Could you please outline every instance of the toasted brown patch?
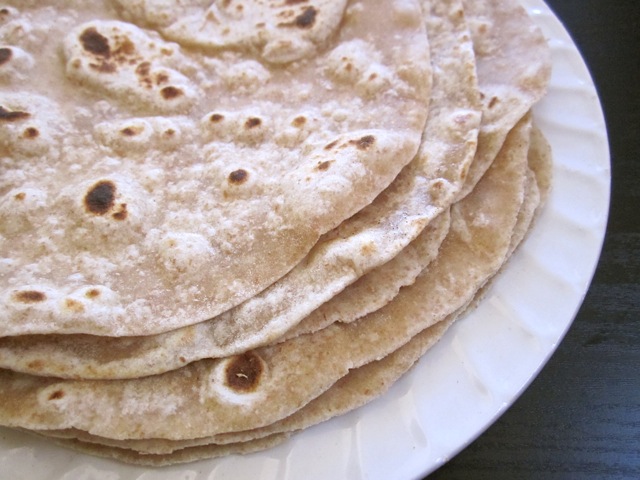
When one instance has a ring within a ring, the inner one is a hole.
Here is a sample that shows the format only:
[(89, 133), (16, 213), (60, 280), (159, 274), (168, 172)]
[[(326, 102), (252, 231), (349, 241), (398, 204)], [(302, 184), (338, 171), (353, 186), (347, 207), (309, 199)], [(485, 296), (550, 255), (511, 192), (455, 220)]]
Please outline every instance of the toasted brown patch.
[(156, 82), (157, 85), (161, 85), (169, 81), (169, 76), (165, 73), (158, 73), (155, 78)]
[(123, 135), (131, 137), (131, 136), (135, 136), (139, 134), (143, 131), (143, 127), (133, 127), (129, 126), (131, 127), (126, 127), (124, 128), (119, 132), (123, 134)]
[(353, 140), (349, 142), (350, 144), (355, 145), (358, 149), (362, 150), (366, 150), (373, 145), (374, 145), (375, 141), (375, 137), (371, 135), (367, 135), (357, 140)]
[(239, 185), (245, 183), (248, 179), (248, 172), (243, 169), (239, 169), (230, 173), (228, 178), (228, 182), (235, 185)]
[(306, 123), (307, 121), (306, 117), (302, 116), (298, 116), (292, 121), (292, 125), (295, 127), (299, 128), (303, 127)]
[(51, 400), (56, 400), (64, 398), (65, 394), (63, 390), (56, 390), (49, 395), (48, 399)]
[(24, 200), (26, 198), (26, 194), (24, 192), (20, 192), (14, 195), (14, 199), (20, 201)]
[(127, 205), (126, 203), (122, 203), (121, 205), (120, 203), (120, 210), (112, 214), (113, 218), (119, 221), (125, 221), (128, 215), (127, 209)]
[(326, 150), (330, 150), (334, 148), (338, 143), (338, 140), (336, 140), (328, 144), (323, 148)]
[(109, 43), (107, 38), (100, 34), (94, 27), (90, 27), (81, 34), (79, 38), (82, 45), (85, 50), (94, 54), (105, 58), (109, 58), (111, 54)]
[(259, 118), (255, 117), (250, 117), (245, 123), (245, 128), (250, 129), (255, 128), (261, 125), (263, 121)]
[(39, 130), (33, 127), (29, 127), (25, 129), (23, 133), (23, 137), (27, 139), (33, 139), (37, 138), (40, 134)]
[(2, 65), (6, 63), (12, 58), (13, 54), (11, 48), (3, 47), (4, 48), (0, 48), (0, 65)]
[(295, 25), (300, 28), (311, 28), (315, 23), (316, 16), (318, 11), (313, 7), (309, 7), (304, 10), (304, 12), (295, 19)]
[(115, 199), (116, 187), (111, 181), (104, 180), (97, 183), (91, 188), (85, 197), (84, 200), (85, 207), (88, 212), (99, 215), (103, 215), (109, 211), (113, 207)]
[(81, 303), (75, 300), (67, 298), (66, 300), (65, 298), (65, 307), (69, 310), (76, 313), (81, 313), (85, 311), (84, 305)]
[(262, 360), (254, 352), (248, 352), (242, 355), (234, 357), (227, 366), (225, 371), (226, 385), (234, 390), (245, 393), (255, 391), (259, 385), (264, 369)]
[(150, 68), (151, 66), (150, 62), (146, 61), (142, 62), (137, 66), (135, 71), (137, 75), (142, 76), (148, 76), (150, 72)]
[(182, 96), (184, 93), (182, 90), (176, 87), (172, 86), (168, 86), (163, 88), (159, 91), (164, 99), (169, 100)]
[(0, 121), (7, 121), (11, 122), (13, 121), (22, 120), (30, 117), (31, 115), (30, 113), (21, 111), (12, 111), (7, 109), (0, 105)]
[(45, 364), (42, 360), (32, 360), (34, 361), (30, 361), (27, 365), (27, 367), (35, 371), (39, 371), (42, 370)]
[(101, 294), (100, 290), (96, 289), (91, 289), (85, 293), (85, 297), (92, 299), (99, 297)]
[(209, 120), (213, 123), (217, 123), (221, 122), (225, 117), (221, 114), (215, 113), (211, 115), (210, 114)]
[(334, 161), (322, 161), (324, 162), (319, 162), (315, 168), (320, 171), (324, 171), (328, 170), (333, 162)]
[(38, 303), (46, 300), (46, 296), (43, 292), (35, 291), (19, 291), (14, 294), (14, 299), (20, 302), (25, 303)]

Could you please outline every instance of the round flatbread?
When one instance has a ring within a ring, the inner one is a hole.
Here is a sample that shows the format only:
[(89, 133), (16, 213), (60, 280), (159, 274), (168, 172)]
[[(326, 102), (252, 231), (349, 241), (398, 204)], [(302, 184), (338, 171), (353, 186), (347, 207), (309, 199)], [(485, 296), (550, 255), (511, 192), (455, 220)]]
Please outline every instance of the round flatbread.
[[(363, 0), (356, 2), (306, 1), (236, 11), (234, 2), (216, 2), (212, 10), (188, 7), (205, 24), (200, 33), (216, 37), (208, 22), (234, 15), (233, 35), (248, 40), (209, 49), (178, 34), (176, 44), (160, 36), (148, 19), (138, 22), (141, 1), (119, 11), (102, 2), (11, 2), (0, 28), (0, 41), (8, 49), (4, 64), (18, 73), (0, 89), (0, 299), (4, 313), (0, 335), (83, 333), (117, 336), (159, 333), (206, 320), (255, 295), (289, 271), (309, 252), (320, 236), (369, 204), (416, 154), (427, 117), (431, 81), (428, 42), (418, 0), (397, 0), (387, 3)], [(185, 1), (159, 2), (186, 21), (191, 17), (184, 10)], [(145, 15), (155, 15), (158, 2), (144, 2)], [(288, 61), (273, 62), (277, 50), (288, 49)], [(265, 44), (255, 45), (256, 29)]]

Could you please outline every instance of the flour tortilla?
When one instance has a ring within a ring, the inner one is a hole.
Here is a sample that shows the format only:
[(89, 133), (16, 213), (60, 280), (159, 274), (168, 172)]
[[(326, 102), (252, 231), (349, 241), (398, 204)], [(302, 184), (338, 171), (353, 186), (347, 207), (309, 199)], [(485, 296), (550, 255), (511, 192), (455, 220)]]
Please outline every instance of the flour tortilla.
[[(431, 110), (420, 151), (417, 156), (388, 189), (363, 211), (324, 236), (301, 263), (282, 279), (245, 303), (209, 321), (156, 336), (113, 339), (81, 335), (24, 336), (0, 339), (0, 366), (32, 374), (68, 378), (129, 378), (165, 372), (199, 359), (228, 356), (272, 342), (364, 274), (392, 259), (450, 204), (461, 187), (463, 178), (474, 155), (480, 119), (480, 108), (472, 46), (459, 1), (448, 0), (434, 3), (427, 18), (434, 69)], [(437, 250), (436, 239), (422, 238), (422, 264), (412, 265), (413, 278)], [(309, 319), (299, 331), (312, 331), (328, 324), (326, 320), (321, 324)], [(361, 298), (361, 302), (375, 300), (380, 307), (384, 298), (390, 299), (393, 289), (385, 296)], [(440, 235), (443, 224), (421, 235)], [(411, 274), (400, 283), (411, 284)], [(373, 303), (368, 311), (376, 309)]]
[[(321, 236), (370, 203), (416, 155), (427, 118), (431, 79), (428, 42), (419, 0), (396, 0), (385, 4), (372, 0), (347, 3), (318, 0), (289, 5), (291, 20), (278, 25), (269, 11), (261, 11), (275, 47), (283, 42), (305, 51), (302, 60), (274, 65), (242, 45), (223, 47), (217, 52), (180, 46), (134, 24), (123, 21), (101, 3), (25, 2), (14, 0), (0, 31), (0, 41), (17, 54), (6, 61), (28, 72), (27, 79), (0, 88), (0, 298), (3, 310), (0, 335), (84, 333), (111, 336), (150, 335), (200, 322), (225, 311), (260, 292), (299, 263)], [(254, 34), (254, 14), (237, 17), (236, 32)], [(179, 11), (184, 2), (175, 0), (162, 3)], [(301, 45), (311, 41), (313, 51)]]
[(458, 197), (462, 198), (468, 194), (487, 169), (499, 150), (508, 132), (546, 92), (551, 72), (550, 50), (542, 33), (517, 0), (462, 0), (467, 21), (472, 35), (477, 67), (478, 81), (483, 101), (483, 118), (479, 136), (479, 147), (468, 174), (467, 180)]
[[(65, 378), (133, 378), (172, 370), (166, 366), (181, 366), (195, 359), (224, 356), (220, 350), (213, 350), (214, 342), (221, 340), (220, 327), (211, 321), (172, 332), (146, 337), (135, 337), (101, 338), (87, 335), (31, 336), (7, 337), (0, 339), (0, 365), (4, 368), (38, 375)], [(401, 287), (411, 284), (422, 270), (436, 257), (438, 250), (448, 231), (450, 220), (448, 210), (430, 223), (417, 239), (386, 264), (370, 272), (313, 312), (275, 341), (281, 342), (299, 335), (316, 331), (336, 321), (348, 323), (382, 307), (396, 295)], [(267, 344), (271, 336), (264, 336), (261, 340), (256, 339), (250, 347), (254, 348), (263, 342)], [(225, 315), (218, 321), (232, 323), (233, 317)], [(242, 349), (238, 348), (225, 353), (232, 354), (241, 353)]]
[(166, 374), (129, 380), (95, 381), (68, 381), (26, 375), (5, 370), (0, 372), (0, 424), (36, 430), (76, 428), (98, 436), (117, 439), (159, 438), (181, 440), (251, 429), (270, 424), (295, 412), (327, 390), (350, 370), (385, 356), (399, 348), (421, 331), (437, 323), (469, 301), (480, 286), (498, 270), (508, 252), (510, 240), (523, 199), (525, 187), (530, 120), (527, 116), (510, 134), (498, 157), (472, 194), (452, 208), (452, 226), (438, 257), (412, 286), (403, 289), (395, 300), (380, 310), (350, 324), (334, 324), (312, 335), (304, 335), (280, 344), (264, 347), (240, 356), (216, 360), (203, 360)]
[(106, 458), (112, 458), (127, 463), (158, 467), (207, 459), (217, 458), (230, 455), (247, 454), (275, 447), (290, 438), (290, 434), (277, 434), (247, 442), (235, 444), (212, 444), (190, 447), (175, 451), (169, 455), (154, 455), (140, 454), (132, 450), (106, 446), (73, 439), (66, 439), (58, 437), (53, 437), (44, 433), (36, 433), (37, 436), (46, 437), (63, 447), (83, 453)]

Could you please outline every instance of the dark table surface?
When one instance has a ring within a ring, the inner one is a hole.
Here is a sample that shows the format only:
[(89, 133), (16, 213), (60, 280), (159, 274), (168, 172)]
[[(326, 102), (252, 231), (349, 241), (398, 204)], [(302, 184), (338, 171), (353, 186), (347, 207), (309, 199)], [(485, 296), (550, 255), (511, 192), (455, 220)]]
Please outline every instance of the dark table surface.
[(572, 327), (551, 360), (532, 384), (507, 412), (477, 440), (447, 464), (430, 476), (429, 480), (470, 479), (512, 480), (533, 479), (640, 479), (640, 200), (640, 25), (640, 0), (546, 0), (548, 4), (569, 30), (587, 63), (596, 84), (604, 110), (609, 136), (612, 167), (612, 191), (610, 217), (602, 256), (592, 284)]

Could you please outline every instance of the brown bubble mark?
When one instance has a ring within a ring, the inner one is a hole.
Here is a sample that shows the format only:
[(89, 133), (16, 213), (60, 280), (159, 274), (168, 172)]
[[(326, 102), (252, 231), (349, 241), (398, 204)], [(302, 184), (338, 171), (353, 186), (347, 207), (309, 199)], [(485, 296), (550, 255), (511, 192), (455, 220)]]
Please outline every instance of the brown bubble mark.
[(249, 176), (247, 171), (243, 169), (239, 169), (230, 173), (228, 177), (228, 183), (235, 185), (239, 185), (244, 183), (248, 180), (248, 176)]
[(11, 48), (3, 47), (4, 48), (0, 48), (0, 65), (2, 65), (10, 61), (13, 55)]
[(42, 292), (30, 290), (31, 291), (21, 291), (17, 292), (13, 295), (15, 300), (19, 302), (28, 304), (44, 302), (47, 298), (46, 295)]
[(330, 167), (333, 162), (334, 161), (321, 161), (323, 162), (319, 162), (316, 167), (316, 170), (321, 171), (327, 171)]
[(217, 113), (214, 113), (210, 115), (209, 119), (211, 123), (218, 123), (222, 121), (225, 117), (221, 114)]
[(109, 43), (107, 38), (100, 34), (93, 26), (83, 31), (79, 38), (82, 45), (85, 50), (98, 56), (109, 58), (111, 54)]
[(99, 215), (105, 215), (114, 205), (115, 199), (116, 187), (112, 181), (104, 180), (95, 184), (89, 191), (84, 198), (84, 202), (87, 212)]
[(245, 124), (245, 128), (250, 129), (252, 129), (258, 127), (262, 124), (262, 120), (259, 118), (255, 117), (251, 117), (246, 120)]
[(359, 149), (364, 151), (365, 150), (369, 149), (375, 142), (375, 137), (371, 135), (367, 135), (357, 140), (353, 140), (349, 142), (350, 144), (354, 145)]
[(318, 11), (313, 7), (307, 7), (304, 12), (295, 19), (295, 25), (300, 28), (311, 28), (315, 23), (316, 16)]
[(234, 390), (243, 393), (249, 393), (255, 391), (259, 385), (262, 376), (264, 372), (264, 365), (262, 360), (259, 356), (252, 352), (248, 352), (242, 355), (238, 356), (231, 359), (225, 369), (225, 385)]
[(101, 294), (100, 290), (96, 289), (91, 289), (85, 293), (85, 297), (90, 299), (94, 299), (100, 296)]
[(49, 395), (48, 400), (54, 401), (52, 400), (58, 400), (64, 398), (65, 394), (65, 392), (64, 391), (59, 389), (53, 392)]
[(162, 96), (165, 100), (169, 100), (174, 99), (183, 95), (184, 93), (182, 90), (176, 87), (172, 86), (168, 86), (161, 89), (160, 92)]
[(292, 120), (292, 126), (299, 128), (302, 128), (307, 122), (307, 121), (306, 117), (303, 116), (299, 116)]
[(14, 121), (23, 120), (28, 118), (32, 115), (30, 113), (22, 111), (14, 111), (7, 109), (3, 106), (0, 106), (0, 121), (12, 122)]
[(33, 139), (37, 138), (40, 134), (40, 133), (37, 128), (31, 127), (29, 127), (24, 130), (23, 134), (23, 138), (28, 139)]

